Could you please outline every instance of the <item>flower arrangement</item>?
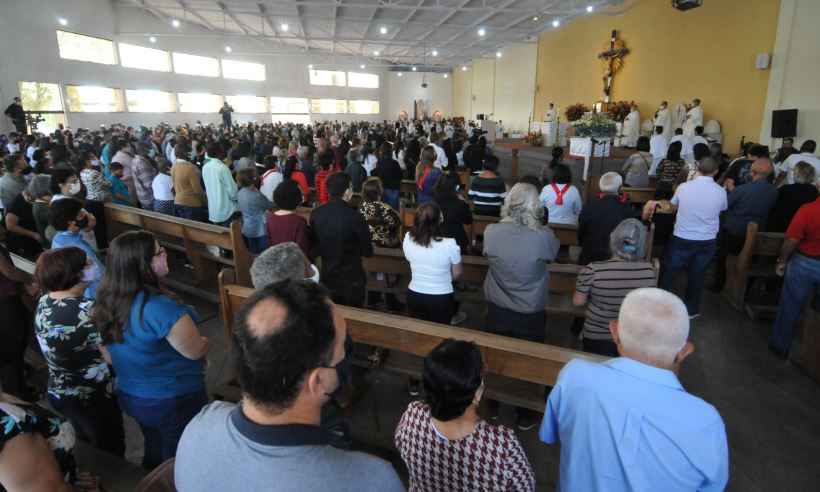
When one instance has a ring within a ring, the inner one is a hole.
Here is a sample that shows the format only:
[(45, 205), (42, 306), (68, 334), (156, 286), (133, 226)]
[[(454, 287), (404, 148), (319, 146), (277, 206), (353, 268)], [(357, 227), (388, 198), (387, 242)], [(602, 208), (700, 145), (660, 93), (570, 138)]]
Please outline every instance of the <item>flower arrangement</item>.
[(613, 120), (617, 122), (623, 122), (628, 114), (630, 113), (631, 107), (634, 103), (634, 101), (619, 101), (610, 103), (608, 110), (609, 117)]
[(609, 113), (592, 113), (584, 116), (579, 120), (573, 122), (572, 125), (575, 131), (575, 135), (579, 137), (606, 138), (614, 137), (617, 133), (616, 128), (616, 123), (610, 117)]
[(565, 111), (565, 115), (568, 122), (573, 122), (581, 119), (585, 113), (591, 112), (591, 109), (582, 103), (577, 103), (568, 107), (567, 107)]

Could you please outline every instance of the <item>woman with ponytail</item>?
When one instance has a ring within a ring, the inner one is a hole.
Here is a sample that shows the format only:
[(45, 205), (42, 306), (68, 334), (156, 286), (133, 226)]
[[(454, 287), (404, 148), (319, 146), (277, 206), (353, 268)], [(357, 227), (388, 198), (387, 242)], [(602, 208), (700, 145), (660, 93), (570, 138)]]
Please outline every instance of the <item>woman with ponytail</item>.
[(112, 240), (107, 257), (106, 270), (97, 290), (96, 302), (92, 312), (93, 322), (101, 334), (117, 375), (117, 391), (122, 409), (139, 423), (144, 436), (144, 468), (152, 469), (175, 455), (177, 444), (186, 425), (208, 401), (204, 381), (205, 357), (208, 351), (208, 339), (200, 335), (196, 322), (198, 315), (192, 307), (183, 304), (172, 294), (162, 287), (161, 280), (169, 271), (166, 252), (150, 232), (131, 230)]
[(448, 339), (439, 344), (424, 360), (423, 374), (424, 400), (411, 403), (401, 418), (394, 437), (395, 444), (408, 468), (410, 485), (408, 490), (487, 491), (535, 491), (535, 477), (525, 452), (512, 429), (489, 424), (478, 417), (478, 406), (484, 392), (482, 355), (477, 346), (471, 342)]

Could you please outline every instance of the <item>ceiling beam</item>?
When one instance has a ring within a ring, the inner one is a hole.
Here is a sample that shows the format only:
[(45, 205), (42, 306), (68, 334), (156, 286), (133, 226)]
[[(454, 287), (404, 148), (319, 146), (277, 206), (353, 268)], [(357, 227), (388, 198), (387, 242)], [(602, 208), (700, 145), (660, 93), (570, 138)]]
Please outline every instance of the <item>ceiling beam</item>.
[[(462, 29), (454, 35), (438, 45), (440, 50), (453, 41), (467, 34), (471, 30), (475, 29), (499, 12), (497, 9), (496, 11), (492, 11), (480, 17), (467, 27)], [(506, 0), (502, 5), (502, 9), (514, 3), (519, 0)], [(471, 45), (475, 44), (482, 40), (476, 40)], [(534, 15), (531, 10), (528, 15)]]
[(196, 10), (187, 5), (183, 0), (176, 0), (177, 4), (182, 8), (184, 12), (188, 12), (203, 24), (208, 30), (213, 31), (219, 31), (219, 29), (203, 16)]
[[(332, 38), (336, 38), (336, 32), (338, 17), (338, 9), (341, 4), (342, 0), (334, 1), (333, 9), (332, 24), (330, 36)], [(335, 55), (336, 44), (334, 40), (331, 44), (331, 53)]]
[[(250, 29), (241, 22), (232, 11), (228, 9), (226, 5), (222, 2), (217, 2), (217, 4), (225, 15), (228, 15), (235, 24), (242, 30), (245, 35), (250, 35)], [(200, 7), (199, 11), (207, 11)]]
[(391, 35), (388, 39), (393, 41), (398, 35), (404, 26), (416, 24), (420, 25), (422, 24), (426, 25), (429, 23), (415, 23), (411, 22), (412, 19), (423, 5), (426, 0), (420, 0), (416, 6), (417, 7), (409, 12), (409, 13), (395, 29)]
[[(461, 11), (473, 0), (465, 0), (457, 6), (451, 8), (450, 12), (439, 20), (433, 27), (417, 38), (423, 40), (432, 34), (460, 11)], [(411, 47), (400, 53), (403, 55), (407, 55), (413, 48)], [(415, 46), (419, 45), (415, 42)]]
[(272, 31), (272, 33), (275, 37), (276, 40), (281, 47), (282, 43), (281, 39), (279, 39), (279, 35), (276, 27), (271, 20), (268, 14), (267, 8), (264, 3), (259, 2), (257, 5), (259, 10), (259, 12), (263, 19), (265, 21)]
[(298, 19), (303, 36), (304, 46), (305, 51), (309, 51), (310, 47), (308, 39), (308, 34), (304, 20), (302, 12), (302, 7), (297, 4), (296, 8)]

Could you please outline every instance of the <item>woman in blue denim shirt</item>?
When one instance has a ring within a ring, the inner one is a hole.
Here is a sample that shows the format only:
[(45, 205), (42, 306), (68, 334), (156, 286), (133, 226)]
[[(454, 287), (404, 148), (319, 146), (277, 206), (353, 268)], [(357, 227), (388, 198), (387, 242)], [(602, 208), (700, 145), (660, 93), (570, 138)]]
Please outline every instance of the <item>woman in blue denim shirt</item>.
[(99, 286), (92, 319), (102, 335), (117, 376), (117, 391), (122, 409), (139, 423), (144, 436), (145, 452), (142, 465), (150, 470), (175, 455), (177, 444), (186, 425), (208, 401), (204, 381), (205, 358), (208, 350), (208, 338), (201, 336), (196, 324), (199, 317), (193, 308), (183, 304), (172, 294), (161, 287), (160, 281), (168, 272), (167, 254), (150, 232), (132, 231), (118, 236), (110, 245), (105, 274)]

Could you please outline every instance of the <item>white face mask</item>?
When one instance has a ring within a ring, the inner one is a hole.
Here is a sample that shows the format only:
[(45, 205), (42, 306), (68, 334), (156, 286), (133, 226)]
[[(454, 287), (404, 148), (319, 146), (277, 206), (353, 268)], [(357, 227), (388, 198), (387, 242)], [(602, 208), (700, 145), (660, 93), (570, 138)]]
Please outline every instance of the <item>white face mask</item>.
[(72, 182), (68, 187), (68, 194), (71, 195), (76, 195), (80, 193), (81, 189), (81, 184), (78, 182)]
[(317, 284), (321, 283), (320, 282), (320, 273), (316, 266), (312, 264), (311, 265), (311, 269), (313, 273), (313, 276), (305, 279), (313, 282)]
[(95, 159), (91, 161), (91, 166), (95, 168), (99, 168), (101, 164), (99, 160), (97, 159)]

